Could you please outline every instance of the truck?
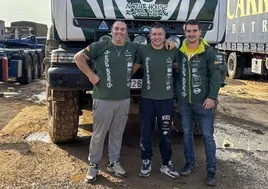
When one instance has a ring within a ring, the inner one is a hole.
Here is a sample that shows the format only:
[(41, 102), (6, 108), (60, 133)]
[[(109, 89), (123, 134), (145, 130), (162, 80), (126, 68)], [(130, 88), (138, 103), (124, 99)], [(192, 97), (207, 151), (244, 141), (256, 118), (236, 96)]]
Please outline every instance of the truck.
[(1, 20), (0, 21), (0, 40), (4, 39), (4, 32), (5, 22)]
[(227, 0), (227, 7), (226, 30), (225, 39), (224, 43), (220, 43), (217, 48), (221, 51), (225, 53), (227, 58), (227, 69), (229, 78), (234, 79), (238, 79), (242, 77), (246, 70), (250, 70), (254, 74), (264, 75), (268, 75), (268, 0)]
[[(182, 1), (178, 0), (97, 0), (93, 1), (81, 0), (77, 1), (73, 0), (51, 0), (53, 25), (49, 28), (47, 38), (45, 62), (47, 66), (47, 103), (49, 118), (49, 131), (51, 139), (55, 143), (66, 142), (76, 138), (78, 130), (79, 117), (82, 113), (82, 109), (86, 107), (92, 103), (92, 85), (84, 74), (79, 70), (74, 61), (74, 55), (79, 51), (93, 42), (111, 39), (110, 32), (112, 24), (116, 20), (121, 20), (125, 21), (128, 31), (128, 36), (127, 40), (134, 42), (145, 44), (149, 41), (149, 31), (152, 24), (157, 21), (165, 27), (166, 33), (168, 39), (175, 42), (178, 47), (182, 44), (184, 37), (184, 33), (183, 26), (188, 19), (195, 19), (199, 20), (203, 34), (204, 39), (213, 47), (224, 40), (225, 28), (224, 21), (225, 23), (226, 1), (220, 0), (186, 0)], [(131, 91), (131, 107), (130, 114), (134, 113), (138, 114), (138, 107), (140, 99), (142, 82), (142, 70), (139, 70), (132, 76), (130, 89)], [(225, 57), (223, 53), (217, 52), (217, 61), (221, 69), (222, 77), (222, 83), (224, 86), (225, 72)], [(94, 64), (89, 60), (88, 65), (94, 70)], [(179, 123), (176, 119), (173, 124)]]
[(46, 36), (47, 32), (47, 28), (48, 29), (46, 24), (39, 23), (35, 22), (27, 21), (17, 21), (15, 22), (11, 22), (11, 27), (28, 27), (32, 28), (32, 35), (37, 36), (35, 37)]
[[(0, 81), (6, 82), (10, 79), (15, 79), (22, 84), (27, 84), (31, 83), (32, 79), (36, 79), (42, 76), (44, 69), (43, 61), (44, 57), (44, 45), (37, 44), (36, 38), (32, 35), (25, 38), (16, 38), (23, 35), (21, 33), (25, 34), (25, 31), (31, 31), (26, 29), (28, 28), (22, 27), (5, 27), (5, 37), (9, 38), (0, 40), (0, 44), (1, 50), (5, 54), (0, 61)], [(13, 31), (10, 33), (6, 31)], [(12, 37), (14, 39), (8, 39)]]

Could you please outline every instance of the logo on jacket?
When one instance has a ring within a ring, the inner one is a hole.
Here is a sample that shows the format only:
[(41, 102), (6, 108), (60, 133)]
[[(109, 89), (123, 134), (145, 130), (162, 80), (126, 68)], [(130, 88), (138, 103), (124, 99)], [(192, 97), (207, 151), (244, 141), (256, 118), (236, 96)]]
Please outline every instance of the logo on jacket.
[(182, 92), (182, 96), (185, 97), (187, 96), (186, 92)]
[(197, 95), (198, 94), (200, 94), (201, 90), (200, 88), (194, 88), (193, 93)]

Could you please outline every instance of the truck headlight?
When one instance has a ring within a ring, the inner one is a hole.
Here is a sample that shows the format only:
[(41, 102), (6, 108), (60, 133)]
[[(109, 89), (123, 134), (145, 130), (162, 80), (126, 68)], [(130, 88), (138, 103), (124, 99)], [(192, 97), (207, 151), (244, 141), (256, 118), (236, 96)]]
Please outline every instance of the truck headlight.
[(99, 41), (103, 41), (112, 40), (112, 37), (109, 35), (104, 35), (100, 37), (99, 40)]
[(75, 63), (74, 58), (75, 53), (59, 52), (61, 53), (57, 52), (53, 52), (53, 50), (51, 54), (50, 60), (52, 64), (55, 63)]
[(147, 40), (145, 36), (139, 35), (135, 37), (133, 41), (134, 43), (145, 44), (143, 45), (147, 44)]
[(170, 41), (174, 42), (177, 48), (179, 48), (181, 44), (180, 38), (174, 35), (174, 36), (169, 37), (168, 40), (169, 41)]

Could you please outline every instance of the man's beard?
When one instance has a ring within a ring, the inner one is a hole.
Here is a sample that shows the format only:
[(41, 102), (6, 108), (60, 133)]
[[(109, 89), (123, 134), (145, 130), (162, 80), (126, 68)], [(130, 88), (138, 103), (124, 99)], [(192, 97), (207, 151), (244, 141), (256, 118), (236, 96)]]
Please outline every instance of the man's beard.
[(188, 43), (194, 43), (198, 40), (196, 39), (192, 39), (194, 40), (188, 39)]

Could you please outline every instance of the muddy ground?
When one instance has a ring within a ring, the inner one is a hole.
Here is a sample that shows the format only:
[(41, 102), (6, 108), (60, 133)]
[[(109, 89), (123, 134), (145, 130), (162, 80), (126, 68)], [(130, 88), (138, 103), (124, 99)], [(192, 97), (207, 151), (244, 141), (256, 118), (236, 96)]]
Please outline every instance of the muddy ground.
[[(86, 110), (80, 120), (78, 139), (74, 142), (69, 144), (56, 145), (51, 142), (48, 135), (48, 118), (44, 98), (45, 84), (44, 80), (38, 80), (30, 84), (22, 86), (15, 83), (0, 84), (0, 131), (0, 188), (129, 188), (188, 188), (197, 189), (210, 188), (205, 185), (205, 157), (201, 137), (195, 137), (195, 146), (197, 161), (193, 174), (189, 177), (181, 177), (175, 180), (163, 175), (159, 170), (161, 162), (158, 147), (157, 129), (153, 136), (153, 155), (152, 173), (149, 178), (143, 179), (137, 176), (140, 168), (139, 129), (139, 121), (134, 117), (130, 117), (124, 136), (122, 149), (121, 162), (129, 173), (127, 178), (117, 178), (107, 173), (105, 169), (107, 164), (107, 146), (105, 144), (104, 155), (100, 165), (102, 171), (95, 184), (88, 184), (83, 181), (88, 167), (87, 157), (92, 127), (91, 112)], [(220, 90), (218, 112), (215, 122), (215, 137), (217, 145), (218, 173), (217, 171), (218, 185), (214, 188), (239, 188), (243, 189), (250, 188), (268, 188), (268, 112), (268, 80), (253, 76), (249, 76), (241, 80), (227, 80), (227, 86)], [(182, 149), (182, 135), (173, 130), (173, 163), (179, 171), (184, 165)]]

